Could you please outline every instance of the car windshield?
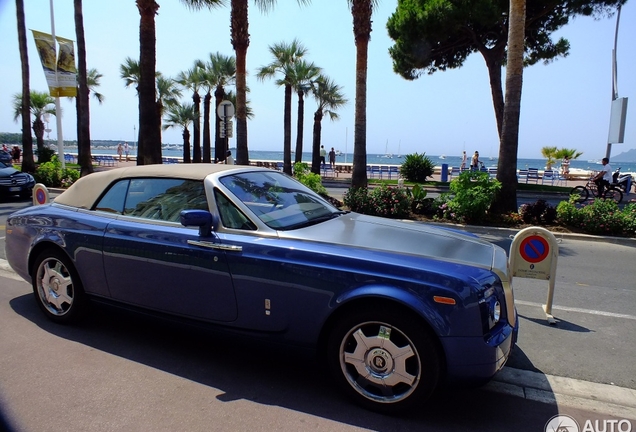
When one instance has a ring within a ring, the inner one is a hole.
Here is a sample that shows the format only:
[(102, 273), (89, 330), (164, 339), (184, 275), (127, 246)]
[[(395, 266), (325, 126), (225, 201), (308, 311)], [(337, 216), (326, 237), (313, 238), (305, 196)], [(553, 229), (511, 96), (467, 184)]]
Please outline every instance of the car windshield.
[(319, 223), (338, 216), (344, 213), (323, 200), (316, 194), (298, 182), (281, 173), (274, 171), (256, 171), (229, 175), (221, 178), (221, 183), (258, 218), (271, 228), (279, 230), (286, 230), (295, 229)]

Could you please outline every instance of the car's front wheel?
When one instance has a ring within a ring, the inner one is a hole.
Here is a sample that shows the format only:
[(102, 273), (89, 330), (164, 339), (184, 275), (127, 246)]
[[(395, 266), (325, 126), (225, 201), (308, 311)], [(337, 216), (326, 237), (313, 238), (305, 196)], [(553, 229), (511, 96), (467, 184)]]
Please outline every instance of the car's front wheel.
[(68, 258), (62, 252), (55, 250), (45, 250), (39, 254), (34, 262), (32, 270), (32, 284), (36, 300), (39, 306), (48, 318), (55, 322), (64, 323), (75, 321), (80, 315), (85, 305), (83, 288), (77, 272)]
[(330, 368), (341, 388), (359, 404), (366, 408), (390, 414), (399, 412), (424, 402), (428, 399), (436, 387), (440, 378), (441, 363), (439, 350), (430, 335), (414, 315), (406, 311), (391, 307), (380, 310), (355, 312), (347, 315), (337, 323), (330, 335), (327, 348), (328, 362)]

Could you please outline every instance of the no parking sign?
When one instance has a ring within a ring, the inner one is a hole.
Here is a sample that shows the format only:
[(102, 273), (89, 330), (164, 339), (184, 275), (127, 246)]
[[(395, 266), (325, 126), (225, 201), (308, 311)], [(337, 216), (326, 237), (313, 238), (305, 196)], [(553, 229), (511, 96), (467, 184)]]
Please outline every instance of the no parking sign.
[(551, 314), (551, 310), (554, 290), (558, 252), (558, 244), (554, 235), (546, 229), (541, 227), (529, 227), (518, 232), (515, 236), (510, 247), (509, 260), (510, 269), (513, 277), (549, 280), (549, 286), (547, 303), (542, 307), (546, 313), (548, 321), (552, 324), (556, 322)]
[(34, 187), (32, 191), (33, 203), (34, 206), (40, 205), (48, 203), (50, 199), (48, 190), (44, 184), (38, 183)]

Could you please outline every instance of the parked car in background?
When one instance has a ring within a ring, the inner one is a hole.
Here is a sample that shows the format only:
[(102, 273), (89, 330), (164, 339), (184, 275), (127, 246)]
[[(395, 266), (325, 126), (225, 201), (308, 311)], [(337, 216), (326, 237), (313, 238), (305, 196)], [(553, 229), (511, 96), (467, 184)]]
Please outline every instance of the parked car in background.
[(502, 248), (467, 234), (414, 222), (399, 221), (342, 211), (286, 174), (265, 168), (219, 164), (138, 165), (85, 175), (50, 204), (23, 209), (9, 216), (6, 225), (6, 256), (13, 270), (32, 283), (36, 302), (47, 317), (59, 323), (76, 322), (86, 310), (88, 300), (108, 302), (170, 315), (174, 319), (202, 322), (226, 332), (238, 332), (262, 339), (315, 349), (321, 364), (332, 373), (340, 387), (358, 403), (372, 410), (391, 413), (423, 404), (438, 386), (453, 382), (485, 383), (503, 367), (516, 341), (517, 319), (506, 253)]
[(2, 163), (11, 166), (12, 164), (13, 158), (12, 154), (8, 151), (0, 150), (0, 163)]
[(9, 195), (19, 195), (24, 198), (27, 198), (31, 196), (33, 187), (35, 186), (35, 181), (33, 176), (27, 173), (20, 172), (9, 163), (0, 162), (0, 195), (6, 196)]

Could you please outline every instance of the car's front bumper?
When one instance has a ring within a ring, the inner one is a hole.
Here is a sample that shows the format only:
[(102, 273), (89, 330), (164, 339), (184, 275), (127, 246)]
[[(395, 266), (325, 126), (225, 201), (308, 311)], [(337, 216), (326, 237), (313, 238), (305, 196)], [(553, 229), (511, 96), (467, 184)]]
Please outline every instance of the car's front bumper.
[(493, 377), (504, 365), (508, 359), (516, 343), (518, 330), (518, 324), (514, 327), (507, 325), (503, 325), (487, 339), (480, 337), (454, 337), (442, 338), (441, 342), (446, 354), (447, 362), (447, 377), (449, 382), (485, 383)]

